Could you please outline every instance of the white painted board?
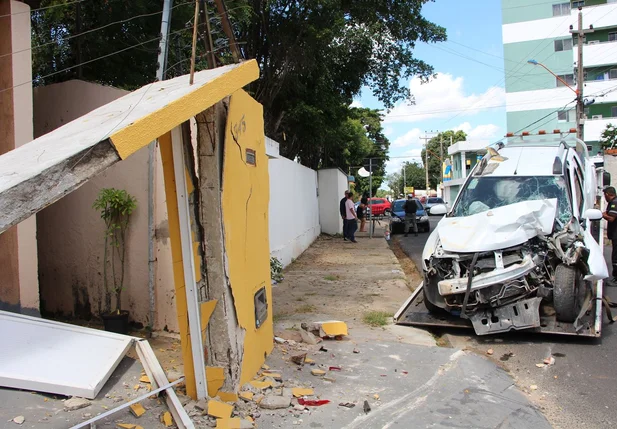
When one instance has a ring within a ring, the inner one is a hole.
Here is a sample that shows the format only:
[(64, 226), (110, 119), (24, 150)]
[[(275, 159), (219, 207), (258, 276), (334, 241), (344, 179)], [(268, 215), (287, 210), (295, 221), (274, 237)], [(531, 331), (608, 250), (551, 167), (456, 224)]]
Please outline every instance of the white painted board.
[(131, 346), (133, 337), (36, 318), (8, 312), (0, 311), (0, 337), (2, 341), (2, 350), (0, 354), (0, 386), (35, 391), (94, 399)]

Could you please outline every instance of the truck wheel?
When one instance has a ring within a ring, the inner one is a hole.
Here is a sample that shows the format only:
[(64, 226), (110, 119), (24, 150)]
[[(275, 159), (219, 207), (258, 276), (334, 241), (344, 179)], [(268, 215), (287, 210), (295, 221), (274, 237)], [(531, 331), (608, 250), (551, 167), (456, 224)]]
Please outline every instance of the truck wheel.
[(579, 295), (583, 286), (583, 280), (581, 275), (575, 267), (567, 266), (562, 264), (557, 266), (555, 273), (555, 281), (553, 293), (553, 301), (555, 310), (557, 314), (557, 320), (564, 322), (574, 322), (580, 310), (580, 304)]

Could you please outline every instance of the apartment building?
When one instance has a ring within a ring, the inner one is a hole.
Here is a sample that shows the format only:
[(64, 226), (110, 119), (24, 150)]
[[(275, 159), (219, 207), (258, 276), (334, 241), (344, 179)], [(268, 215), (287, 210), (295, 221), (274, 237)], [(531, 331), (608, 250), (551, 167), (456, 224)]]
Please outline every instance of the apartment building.
[[(594, 32), (585, 35), (583, 51), (584, 81), (584, 97), (586, 101), (584, 139), (593, 155), (600, 149), (599, 141), (601, 133), (609, 123), (617, 125), (617, 0), (584, 0), (567, 2), (556, 0), (502, 0), (502, 27), (504, 54), (507, 124), (508, 132), (568, 130), (576, 127), (575, 101), (576, 94), (567, 86), (576, 87), (577, 37), (570, 34), (570, 26), (577, 29), (579, 6), (583, 14), (583, 29), (593, 25)], [(562, 79), (559, 80), (540, 65), (533, 65), (529, 60), (536, 60)]]

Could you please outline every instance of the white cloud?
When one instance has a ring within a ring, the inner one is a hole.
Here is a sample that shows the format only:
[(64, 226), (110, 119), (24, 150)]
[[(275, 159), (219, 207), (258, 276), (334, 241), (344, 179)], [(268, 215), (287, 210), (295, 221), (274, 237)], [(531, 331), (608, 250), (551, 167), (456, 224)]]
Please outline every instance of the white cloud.
[(418, 128), (414, 128), (403, 135), (397, 138), (392, 142), (391, 147), (396, 148), (402, 147), (406, 147), (417, 144), (421, 144), (419, 138), (421, 134), (421, 130)]
[(394, 107), (385, 117), (385, 122), (417, 122), (435, 118), (440, 118), (453, 116), (460, 112), (464, 115), (473, 115), (490, 107), (501, 106), (505, 103), (505, 90), (500, 87), (491, 87), (481, 94), (466, 94), (464, 87), (464, 79), (460, 77), (455, 77), (450, 74), (440, 74), (428, 83), (422, 84), (419, 78), (413, 78), (410, 82), (410, 90), (415, 100), (415, 104), (401, 103)]
[(354, 100), (353, 101), (350, 106), (351, 107), (359, 108), (363, 108), (364, 107), (360, 100)]
[(390, 137), (394, 132), (395, 131), (393, 127), (386, 127), (383, 129), (383, 133), (386, 137)]
[(464, 131), (467, 135), (467, 140), (479, 140), (499, 138), (502, 137), (500, 127), (496, 125), (492, 124), (485, 124), (474, 127), (468, 122), (465, 122), (454, 128), (454, 130), (460, 130)]

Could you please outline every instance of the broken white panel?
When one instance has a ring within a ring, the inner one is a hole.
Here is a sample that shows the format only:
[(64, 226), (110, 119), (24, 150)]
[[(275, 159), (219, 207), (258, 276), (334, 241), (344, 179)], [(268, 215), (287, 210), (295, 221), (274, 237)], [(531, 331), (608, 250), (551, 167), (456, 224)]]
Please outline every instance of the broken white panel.
[(463, 217), (443, 218), (440, 222), (437, 229), (442, 246), (445, 251), (471, 253), (503, 249), (521, 244), (538, 235), (548, 235), (552, 233), (557, 207), (557, 199), (525, 201), (493, 209), (472, 215)]
[(46, 320), (0, 310), (0, 337), (3, 343), (0, 355), (0, 386), (12, 388), (94, 399), (131, 346), (133, 338), (128, 336)]

